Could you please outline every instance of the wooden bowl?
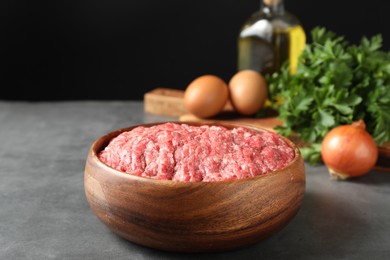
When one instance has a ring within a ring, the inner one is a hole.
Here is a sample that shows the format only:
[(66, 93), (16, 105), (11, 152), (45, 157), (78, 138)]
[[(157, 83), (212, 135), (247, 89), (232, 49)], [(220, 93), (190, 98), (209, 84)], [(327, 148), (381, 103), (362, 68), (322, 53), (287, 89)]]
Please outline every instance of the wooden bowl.
[[(295, 157), (289, 165), (280, 170), (256, 177), (229, 181), (205, 182), (183, 182), (145, 178), (121, 172), (106, 165), (98, 159), (97, 154), (108, 144), (110, 140), (124, 131), (128, 131), (136, 126), (117, 130), (97, 139), (92, 145), (86, 161), (84, 181), (86, 197), (92, 210), (97, 217), (114, 232), (120, 236), (135, 243), (160, 250), (183, 252), (214, 252), (234, 249), (250, 245), (267, 238), (284, 228), (293, 218), (299, 210), (304, 198), (305, 186), (305, 172), (303, 160), (297, 147), (287, 139), (288, 144), (295, 149)], [(242, 124), (219, 124), (231, 129)], [(186, 122), (186, 124), (197, 125), (208, 124), (199, 122)], [(265, 130), (247, 126), (260, 132)], [(150, 126), (155, 124), (144, 124), (144, 126)]]

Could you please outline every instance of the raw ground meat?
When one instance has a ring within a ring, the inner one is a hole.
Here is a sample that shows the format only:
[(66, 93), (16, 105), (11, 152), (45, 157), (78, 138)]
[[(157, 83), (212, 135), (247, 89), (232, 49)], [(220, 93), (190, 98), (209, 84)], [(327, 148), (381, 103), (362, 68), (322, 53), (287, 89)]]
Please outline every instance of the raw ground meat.
[(259, 132), (243, 127), (238, 127), (230, 130), (219, 126), (194, 126), (169, 122), (149, 127), (141, 126), (120, 134), (115, 138), (98, 155), (101, 161), (111, 167), (124, 172), (155, 179), (194, 182), (202, 181), (206, 182), (239, 179), (251, 177), (268, 173), (282, 168), (291, 162), (295, 155), (294, 149), (287, 144), (278, 134), (270, 132)]

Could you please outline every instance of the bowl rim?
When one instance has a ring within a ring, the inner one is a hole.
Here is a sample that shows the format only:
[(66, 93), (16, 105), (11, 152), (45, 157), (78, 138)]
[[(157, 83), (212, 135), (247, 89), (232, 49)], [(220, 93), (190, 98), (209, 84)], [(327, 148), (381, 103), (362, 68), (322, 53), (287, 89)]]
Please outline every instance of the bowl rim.
[(166, 186), (167, 184), (174, 187), (201, 185), (216, 185), (219, 183), (223, 183), (227, 184), (231, 183), (248, 182), (255, 181), (259, 179), (262, 179), (276, 175), (290, 168), (302, 159), (301, 153), (297, 145), (296, 145), (289, 139), (283, 136), (279, 135), (290, 147), (294, 149), (294, 158), (287, 165), (280, 169), (263, 174), (252, 177), (236, 179), (204, 182), (206, 181), (189, 182), (189, 181), (162, 180), (136, 175), (118, 170), (106, 164), (98, 158), (98, 153), (104, 149), (113, 138), (126, 131), (130, 131), (130, 130), (140, 126), (149, 127), (156, 125), (167, 123), (172, 123), (192, 125), (198, 126), (205, 125), (209, 125), (226, 127), (229, 129), (236, 127), (244, 127), (256, 131), (271, 132), (273, 131), (267, 129), (248, 124), (242, 123), (195, 121), (178, 121), (173, 120), (169, 121), (160, 121), (152, 123), (138, 124), (113, 130), (104, 135), (97, 138), (92, 144), (88, 153), (91, 158), (97, 165), (106, 169), (109, 173), (121, 178), (131, 181), (138, 181)]

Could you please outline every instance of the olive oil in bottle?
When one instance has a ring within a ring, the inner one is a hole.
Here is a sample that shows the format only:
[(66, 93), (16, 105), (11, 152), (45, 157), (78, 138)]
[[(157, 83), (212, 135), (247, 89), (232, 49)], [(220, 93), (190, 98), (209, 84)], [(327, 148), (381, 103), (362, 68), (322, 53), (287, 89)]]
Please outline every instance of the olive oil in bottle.
[(306, 41), (306, 36), (304, 31), (298, 18), (285, 10), (283, 0), (262, 0), (260, 10), (253, 14), (243, 25), (238, 38), (238, 70), (250, 69), (258, 71), (262, 73), (271, 73), (279, 70), (283, 63), (288, 60), (291, 73), (295, 73), (300, 53), (303, 51)]

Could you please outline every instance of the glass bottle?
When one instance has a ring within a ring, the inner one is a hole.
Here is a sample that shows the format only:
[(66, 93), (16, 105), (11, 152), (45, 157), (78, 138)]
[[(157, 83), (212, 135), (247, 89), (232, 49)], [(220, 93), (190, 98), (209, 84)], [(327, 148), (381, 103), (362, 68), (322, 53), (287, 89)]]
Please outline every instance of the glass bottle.
[(306, 36), (301, 24), (297, 17), (285, 10), (284, 4), (284, 0), (261, 0), (261, 6), (260, 10), (254, 13), (244, 24), (241, 29), (238, 39), (238, 70), (251, 69), (258, 71), (264, 74), (274, 72), (280, 69), (281, 65), (288, 59), (290, 68), (290, 73), (295, 73), (300, 53), (303, 51), (306, 41)]

